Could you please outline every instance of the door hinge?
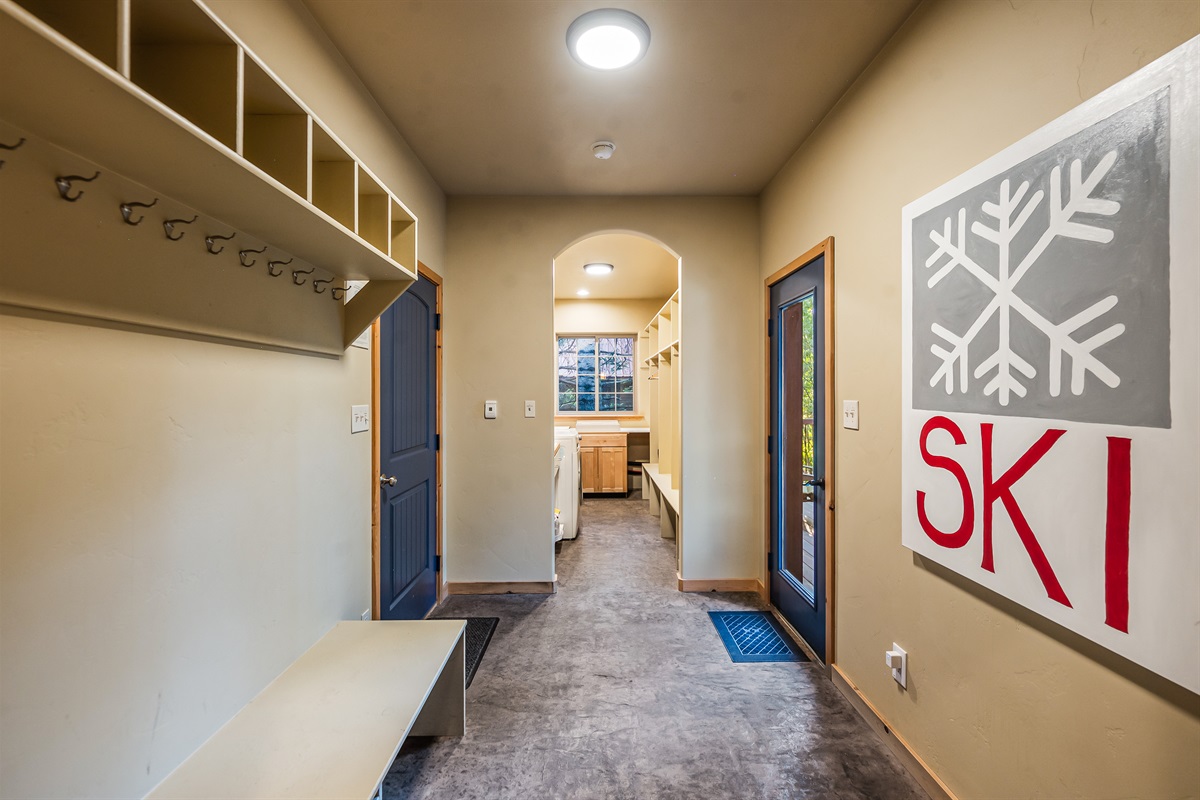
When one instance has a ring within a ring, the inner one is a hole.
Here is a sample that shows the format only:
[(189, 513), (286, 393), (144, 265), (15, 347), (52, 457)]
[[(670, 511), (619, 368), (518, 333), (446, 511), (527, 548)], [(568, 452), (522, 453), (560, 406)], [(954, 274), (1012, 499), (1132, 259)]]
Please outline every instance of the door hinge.
[(767, 321), (767, 335), (769, 338), (773, 336), (773, 318), (769, 318)]
[(774, 552), (767, 552), (767, 564), (769, 573), (774, 571)]
[(434, 447), (435, 451), (440, 451), (440, 434), (435, 434), (434, 441)]
[(441, 572), (441, 554), (434, 554), (434, 570), (436, 574)]
[(441, 319), (442, 315), (438, 312), (435, 316), (435, 330), (440, 331), (442, 324)]
[(772, 436), (768, 434), (767, 439), (767, 454), (770, 455), (772, 454)]

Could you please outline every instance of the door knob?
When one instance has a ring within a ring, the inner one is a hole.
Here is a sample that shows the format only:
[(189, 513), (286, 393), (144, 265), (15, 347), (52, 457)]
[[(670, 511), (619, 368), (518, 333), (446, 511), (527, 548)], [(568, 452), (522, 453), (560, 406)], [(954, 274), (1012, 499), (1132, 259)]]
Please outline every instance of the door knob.
[(824, 479), (816, 478), (817, 479), (808, 480), (804, 481), (802, 485), (807, 486), (813, 486), (824, 489), (825, 483)]
[(381, 474), (379, 478), (380, 484), (382, 486), (395, 486), (397, 482), (397, 478), (393, 476), (389, 477)]

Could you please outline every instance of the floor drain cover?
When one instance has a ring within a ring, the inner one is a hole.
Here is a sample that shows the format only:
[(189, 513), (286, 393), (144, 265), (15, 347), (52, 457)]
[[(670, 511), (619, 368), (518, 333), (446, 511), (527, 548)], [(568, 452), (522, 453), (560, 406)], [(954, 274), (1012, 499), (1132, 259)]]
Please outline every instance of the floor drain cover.
[(768, 612), (726, 612), (710, 611), (709, 614), (732, 660), (739, 663), (796, 662), (808, 660)]

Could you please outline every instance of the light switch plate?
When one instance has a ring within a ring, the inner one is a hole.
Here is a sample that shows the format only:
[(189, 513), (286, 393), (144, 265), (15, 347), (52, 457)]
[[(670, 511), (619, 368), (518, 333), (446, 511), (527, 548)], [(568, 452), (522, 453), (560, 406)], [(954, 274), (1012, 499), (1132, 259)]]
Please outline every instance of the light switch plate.
[(485, 408), (484, 415), (486, 419), (496, 419), (498, 415), (498, 401), (494, 400), (485, 400)]
[(351, 433), (359, 433), (368, 431), (370, 426), (370, 409), (369, 405), (352, 405), (352, 420)]
[(855, 400), (843, 400), (843, 428), (851, 430), (859, 430), (859, 401)]
[(525, 400), (525, 418), (534, 418), (536, 410), (536, 404), (534, 400)]

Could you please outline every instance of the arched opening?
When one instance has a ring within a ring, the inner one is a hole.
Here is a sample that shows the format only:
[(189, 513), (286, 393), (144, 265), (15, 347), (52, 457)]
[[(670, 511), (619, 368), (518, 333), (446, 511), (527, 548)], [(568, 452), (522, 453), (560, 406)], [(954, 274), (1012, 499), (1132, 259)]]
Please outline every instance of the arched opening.
[(553, 369), (557, 463), (555, 492), (557, 553), (586, 531), (588, 513), (605, 513), (604, 502), (642, 500), (659, 519), (662, 537), (680, 540), (681, 432), (679, 364), (681, 257), (659, 241), (634, 231), (599, 231), (576, 240), (554, 257), (554, 318)]

